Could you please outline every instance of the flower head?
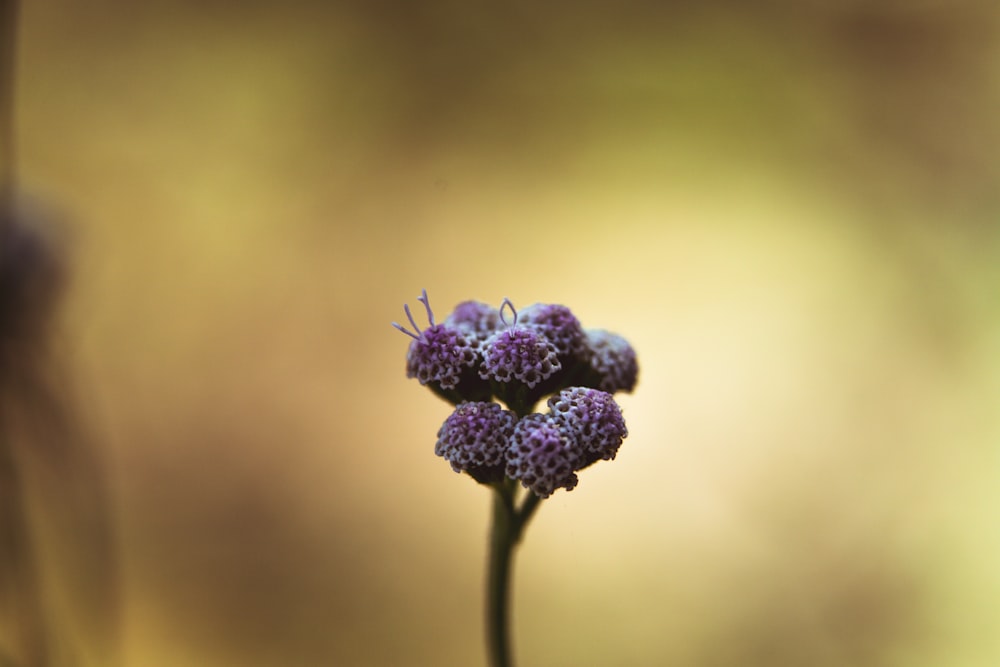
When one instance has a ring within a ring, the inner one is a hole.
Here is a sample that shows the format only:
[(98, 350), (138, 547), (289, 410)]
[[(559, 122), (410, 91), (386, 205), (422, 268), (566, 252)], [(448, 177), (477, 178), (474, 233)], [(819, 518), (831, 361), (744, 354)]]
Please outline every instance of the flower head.
[(537, 331), (553, 344), (560, 356), (580, 354), (586, 347), (586, 337), (580, 322), (566, 306), (555, 304), (543, 304), (537, 303), (520, 310), (518, 321), (522, 324)]
[(512, 329), (492, 335), (485, 343), (484, 360), (480, 367), (480, 376), (485, 379), (491, 379), (504, 383), (519, 380), (529, 387), (533, 387), (539, 382), (549, 377), (561, 368), (555, 348), (550, 343), (537, 333), (527, 329)]
[(623, 440), (628, 434), (620, 408), (611, 394), (600, 390), (582, 387), (571, 387), (548, 399), (549, 413), (576, 442), (579, 459), (574, 469), (578, 470), (600, 459), (613, 460)]
[(462, 330), (473, 345), (477, 348), (477, 352), (482, 355), (487, 340), (502, 327), (502, 320), (498, 309), (481, 302), (469, 300), (458, 304), (450, 315), (446, 319), (444, 323), (454, 328)]
[(616, 334), (604, 330), (590, 329), (586, 331), (587, 349), (589, 349), (591, 370), (596, 377), (594, 385), (589, 385), (611, 393), (618, 391), (632, 392), (636, 383), (638, 374), (637, 358), (634, 350), (627, 340)]
[(416, 333), (412, 332), (394, 321), (392, 325), (415, 340), (410, 343), (407, 356), (407, 377), (417, 378), (421, 384), (435, 383), (442, 389), (454, 389), (458, 383), (464, 368), (474, 366), (478, 360), (476, 345), (466, 332), (459, 328), (446, 324), (435, 323), (425, 289), (419, 299), (425, 306), (430, 326), (422, 331), (411, 314), (408, 305), (404, 305), (404, 310)]
[(448, 461), (455, 472), (467, 472), (480, 482), (502, 480), (506, 454), (516, 418), (512, 413), (502, 409), (499, 404), (488, 402), (469, 402), (460, 404), (439, 429), (435, 453)]
[(577, 456), (574, 443), (553, 417), (536, 413), (524, 417), (515, 425), (506, 454), (506, 475), (521, 482), (526, 487), (542, 498), (548, 497), (558, 488), (573, 489), (579, 480), (574, 472)]
[(501, 317), (498, 309), (482, 302), (470, 300), (458, 304), (446, 320), (446, 323), (456, 327), (465, 328), (480, 334), (492, 334), (501, 327)]
[[(487, 339), (484, 346), (484, 359), (480, 366), (480, 377), (502, 383), (508, 383), (516, 379), (531, 388), (561, 369), (556, 348), (539, 331), (517, 326), (517, 313), (508, 299), (504, 299), (504, 307), (509, 306), (513, 313), (513, 320), (507, 329), (494, 334)], [(502, 319), (503, 306), (499, 312)]]

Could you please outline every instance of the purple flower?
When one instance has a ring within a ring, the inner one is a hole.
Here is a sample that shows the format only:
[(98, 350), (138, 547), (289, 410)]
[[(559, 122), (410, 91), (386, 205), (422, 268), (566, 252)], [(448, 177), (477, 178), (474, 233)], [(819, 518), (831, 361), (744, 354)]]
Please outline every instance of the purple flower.
[(485, 345), (490, 336), (499, 331), (502, 325), (502, 320), (498, 309), (481, 302), (469, 300), (458, 304), (452, 313), (445, 319), (445, 324), (463, 331), (469, 340), (476, 348), (478, 353), (482, 355), (485, 349)]
[(469, 402), (460, 404), (439, 429), (435, 453), (450, 462), (452, 469), (458, 472), (467, 472), (481, 482), (502, 480), (505, 457), (516, 419), (513, 413), (502, 409), (499, 404), (487, 402)]
[(430, 326), (422, 330), (417, 325), (407, 304), (404, 308), (410, 323), (417, 332), (412, 332), (394, 321), (392, 325), (415, 340), (410, 343), (407, 356), (407, 377), (417, 378), (421, 384), (436, 383), (442, 389), (454, 389), (458, 383), (464, 367), (474, 367), (478, 360), (477, 346), (466, 331), (450, 325), (436, 323), (427, 298), (426, 290), (423, 290), (422, 295), (417, 299), (425, 305)]
[[(470, 300), (460, 303), (442, 323), (436, 322), (425, 289), (418, 299), (425, 307), (429, 324), (424, 330), (418, 326), (407, 304), (404, 309), (413, 331), (393, 321), (392, 325), (412, 338), (407, 353), (407, 375), (417, 379), (451, 404), (499, 400), (520, 417), (531, 413), (538, 400), (571, 387), (587, 387), (609, 393), (632, 390), (637, 382), (638, 368), (635, 351), (624, 338), (608, 331), (582, 328), (579, 321), (565, 305), (536, 303), (518, 312), (506, 297), (498, 309), (482, 302)], [(591, 463), (598, 458), (613, 458), (617, 445), (613, 444), (615, 436), (610, 434), (609, 440), (590, 445), (585, 458)], [(583, 393), (572, 400), (583, 400)]]
[(628, 434), (621, 411), (611, 394), (600, 390), (582, 387), (572, 387), (561, 391), (547, 401), (550, 414), (576, 443), (579, 460), (575, 466), (576, 471), (600, 459), (613, 460), (623, 440)]
[(531, 388), (541, 381), (546, 379), (562, 368), (555, 347), (537, 332), (523, 328), (512, 328), (492, 335), (485, 343), (484, 360), (480, 367), (480, 376), (484, 379), (492, 379), (502, 383), (508, 383), (516, 379)]
[(499, 310), (482, 302), (469, 300), (458, 304), (445, 321), (449, 325), (470, 330), (479, 334), (485, 334), (485, 338), (500, 329), (502, 323)]
[[(407, 355), (407, 373), (458, 407), (439, 429), (434, 453), (448, 460), (455, 472), (466, 472), (481, 483), (496, 484), (507, 478), (517, 480), (539, 497), (547, 497), (560, 488), (571, 490), (578, 484), (577, 472), (600, 460), (613, 460), (628, 432), (612, 392), (633, 390), (637, 380), (638, 368), (635, 352), (624, 338), (604, 330), (584, 330), (569, 308), (555, 304), (533, 304), (519, 313), (508, 298), (497, 309), (478, 301), (462, 301), (442, 323), (436, 322), (424, 290), (418, 300), (425, 306), (429, 327), (420, 330), (408, 306), (403, 306), (413, 331), (393, 321), (393, 326), (412, 338)], [(536, 403), (548, 396), (548, 413), (534, 413)]]
[(506, 323), (502, 315), (504, 307), (509, 307), (513, 313), (513, 320), (507, 329), (494, 334), (487, 339), (484, 346), (484, 359), (480, 366), (480, 377), (506, 384), (516, 379), (531, 388), (543, 380), (548, 378), (561, 369), (556, 348), (541, 334), (534, 330), (518, 326), (518, 314), (509, 299), (505, 299), (500, 310), (500, 318)]
[(632, 392), (637, 380), (638, 370), (636, 354), (627, 340), (616, 334), (603, 330), (587, 329), (586, 334), (587, 346), (590, 352), (590, 367), (597, 376), (596, 384), (597, 388), (612, 393), (619, 391)]
[(521, 310), (518, 314), (518, 323), (541, 333), (550, 342), (554, 345), (559, 355), (579, 355), (586, 347), (586, 337), (583, 329), (579, 321), (566, 306), (554, 304), (534, 304)]
[(506, 475), (521, 482), (526, 487), (542, 498), (548, 497), (558, 488), (573, 489), (579, 480), (574, 472), (577, 456), (575, 444), (552, 416), (535, 413), (524, 417), (515, 425), (506, 454)]

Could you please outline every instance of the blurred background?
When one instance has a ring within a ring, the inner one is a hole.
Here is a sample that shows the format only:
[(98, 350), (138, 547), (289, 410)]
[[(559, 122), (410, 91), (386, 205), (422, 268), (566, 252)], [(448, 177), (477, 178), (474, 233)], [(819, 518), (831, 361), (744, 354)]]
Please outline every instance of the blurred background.
[(20, 407), (21, 420), (64, 427), (24, 429), (24, 438), (56, 439), (80, 461), (34, 482), (31, 507), (47, 507), (33, 522), (50, 630), (82, 666), (481, 665), (482, 585), (490, 494), (432, 454), (436, 431), (451, 408), (404, 374), (407, 338), (389, 326), (425, 287), (440, 319), (460, 300), (565, 303), (586, 326), (613, 329), (630, 339), (640, 356), (640, 386), (620, 400), (631, 432), (616, 460), (586, 470), (577, 489), (544, 502), (515, 562), (515, 647), (521, 666), (686, 665), (703, 667), (990, 666), (1000, 663), (1000, 409), (1000, 8), (989, 0), (693, 2), (164, 2), (33, 0), (22, 7), (17, 95), (18, 175), (26, 197), (58, 223), (69, 278), (44, 365), (57, 408)]

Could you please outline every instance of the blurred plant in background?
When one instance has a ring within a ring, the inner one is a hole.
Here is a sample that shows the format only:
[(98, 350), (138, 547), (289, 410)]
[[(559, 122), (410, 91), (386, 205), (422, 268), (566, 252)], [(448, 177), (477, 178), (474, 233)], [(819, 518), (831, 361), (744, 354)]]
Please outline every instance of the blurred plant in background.
[(69, 265), (57, 226), (38, 213), (27, 214), (24, 207), (7, 206), (0, 219), (0, 601), (0, 665), (15, 667), (110, 667), (116, 664), (118, 617), (118, 558), (111, 504), (101, 452), (81, 422), (76, 408), (75, 381), (65, 369), (54, 323), (69, 276)]
[(4, 667), (109, 667), (117, 664), (118, 602), (118, 561), (111, 508), (101, 454), (78, 417), (73, 385), (58, 348), (58, 311), (71, 276), (64, 227), (19, 191), (16, 176), (16, 77), (20, 2), (5, 0), (0, 3), (0, 664)]

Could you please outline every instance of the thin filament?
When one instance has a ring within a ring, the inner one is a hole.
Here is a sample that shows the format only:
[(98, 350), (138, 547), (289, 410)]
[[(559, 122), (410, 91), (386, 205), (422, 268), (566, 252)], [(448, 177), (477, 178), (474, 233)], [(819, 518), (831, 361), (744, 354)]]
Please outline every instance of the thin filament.
[(422, 303), (426, 306), (425, 307), (430, 325), (431, 327), (435, 326), (435, 322), (433, 314), (429, 305), (429, 301), (427, 295), (426, 289), (422, 289), (422, 295), (417, 299)]
[(415, 334), (396, 322), (391, 322), (392, 326), (407, 335), (415, 339), (415, 340), (419, 340), (419, 335)]
[(416, 323), (414, 318), (408, 306), (408, 304), (404, 304), (404, 310), (410, 322), (414, 329), (418, 334), (423, 332), (420, 328)]
[[(499, 310), (500, 318), (502, 322), (510, 328), (516, 327), (517, 321), (517, 312), (513, 304), (509, 298), (505, 297)], [(508, 323), (504, 315), (504, 308), (509, 308), (512, 314), (512, 322)]]

